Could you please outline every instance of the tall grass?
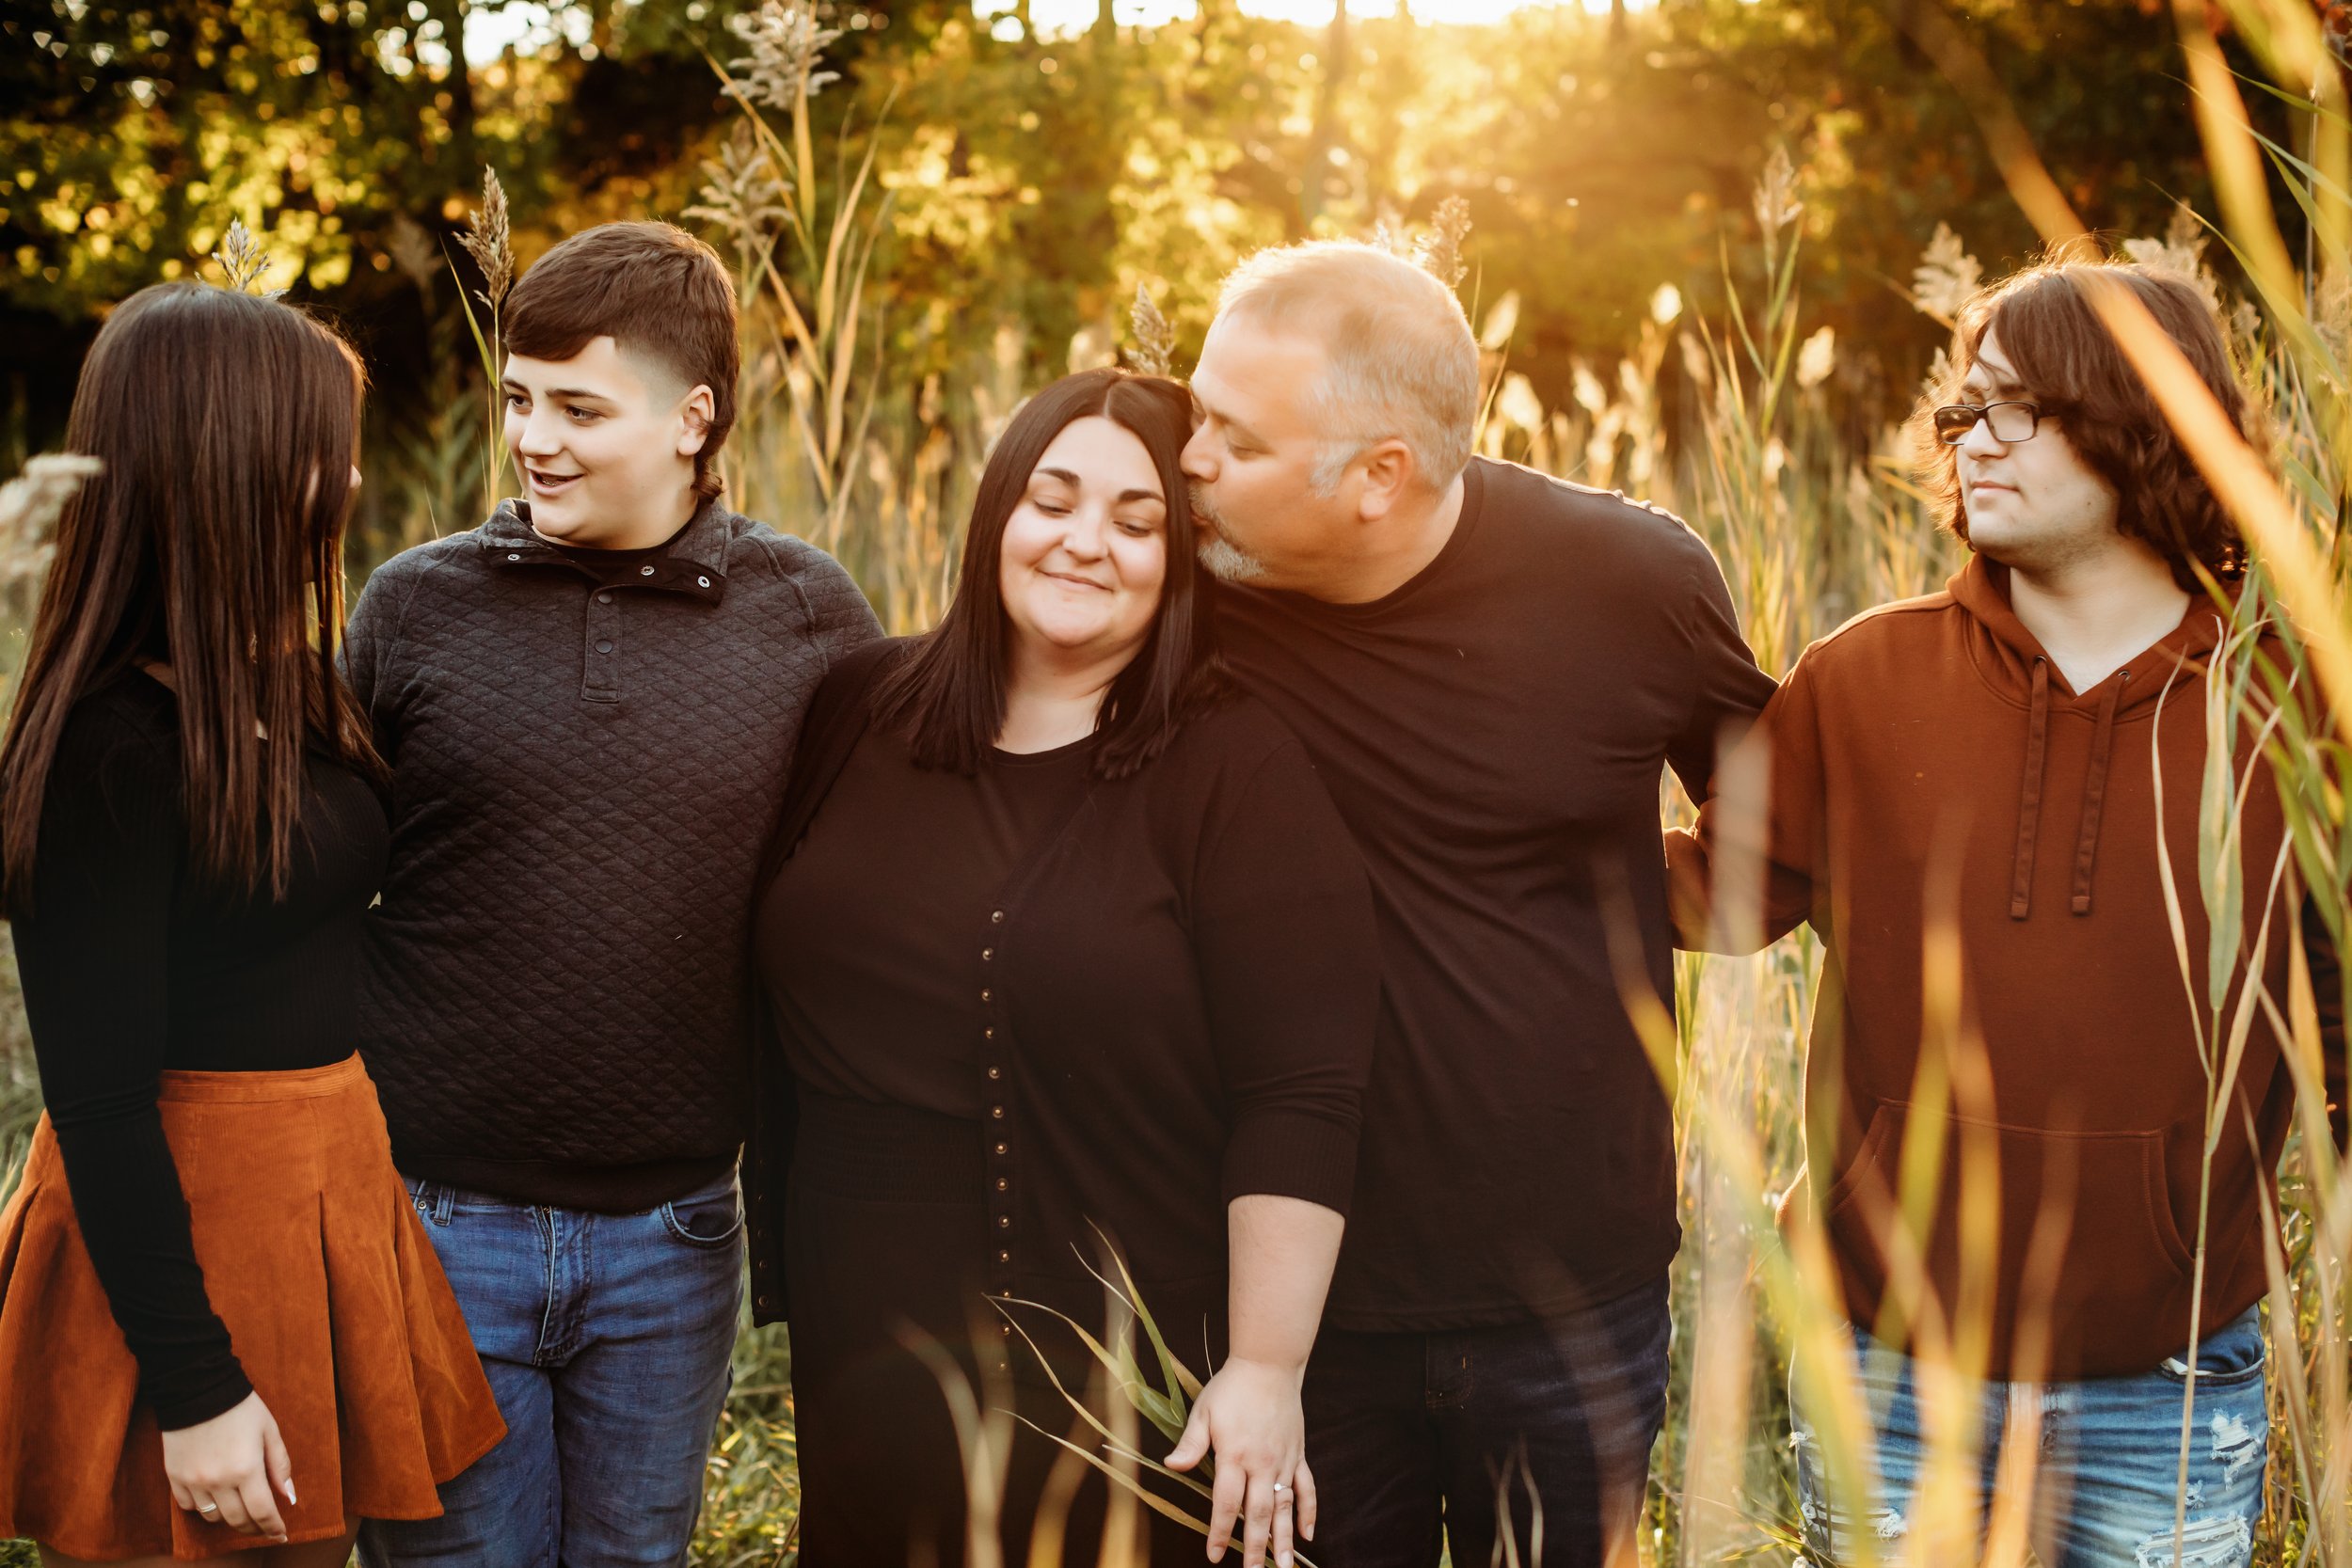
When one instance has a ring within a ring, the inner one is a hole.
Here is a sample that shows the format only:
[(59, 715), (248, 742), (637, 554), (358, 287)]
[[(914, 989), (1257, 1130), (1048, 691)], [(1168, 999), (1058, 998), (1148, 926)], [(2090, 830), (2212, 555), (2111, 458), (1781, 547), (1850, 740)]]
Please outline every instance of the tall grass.
[[(2298, 1105), (2268, 1227), (2271, 1455), (2255, 1562), (2352, 1568), (2352, 1184), (2328, 1133), (2318, 1069), (2319, 996), (2298, 931), (2246, 925), (2275, 875), (2295, 878), (2338, 946), (2352, 936), (2352, 860), (2344, 839), (2352, 660), (2344, 521), (2352, 507), (2352, 146), (2341, 70), (2307, 8), (2276, 0), (2225, 0), (2270, 80), (2242, 83), (2218, 68), (2202, 0), (2182, 0), (2177, 16), (2219, 198), (2217, 213), (2127, 246), (2136, 258), (2197, 273), (2214, 246), (2249, 281), (2248, 298), (2221, 300), (2275, 436), (2268, 451), (2239, 445), (2125, 312), (2114, 324), (2259, 549), (2238, 626), (2282, 625), (2283, 660), (2239, 634), (2201, 680), (2208, 746), (2197, 863), (2175, 868), (2174, 900), (2207, 911), (2219, 946), (2176, 955), (2210, 1071), (2210, 1148), (2248, 1031), (2267, 1023), (2291, 1040)], [(1620, 356), (1577, 365), (1571, 397), (1551, 407), (1510, 363), (1518, 298), (1506, 291), (1479, 313), (1487, 390), (1478, 450), (1674, 507), (1717, 548), (1759, 659), (1774, 673), (1857, 610), (1938, 587), (1957, 561), (1908, 483), (1893, 404), (1859, 451), (1830, 406), (1839, 385), (1836, 338), (1806, 317), (1797, 170), (1776, 154), (1757, 187), (1753, 228), (1724, 245), (1725, 309), (1702, 321), (1667, 287)], [(718, 70), (740, 103), (740, 125), (712, 159), (698, 216), (732, 261), (745, 299), (745, 412), (729, 450), (737, 502), (820, 540), (851, 566), (894, 630), (928, 626), (944, 608), (980, 461), (1021, 395), (1027, 343), (1018, 322), (974, 330), (949, 372), (908, 384), (883, 360), (866, 289), (885, 213), (873, 127), (819, 152), (807, 105), (826, 83), (823, 30), (799, 8), (772, 3), (739, 29), (747, 54)], [(1627, 996), (1675, 1106), (1686, 1244), (1674, 1268), (1675, 1342), (1666, 1432), (1656, 1449), (1639, 1555), (1645, 1562), (1788, 1561), (1803, 1550), (1786, 1396), (1791, 1363), (1832, 1481), (1851, 1490), (1874, 1471), (1860, 1399), (1843, 1367), (1842, 1311), (1825, 1239), (1804, 1216), (1781, 1230), (1772, 1201), (1801, 1180), (1804, 1150), (1801, 1053), (1820, 975), (1819, 944), (1804, 931), (1751, 958), (1679, 958), (1676, 1008), (1633, 988)], [(797, 1505), (787, 1334), (745, 1328), (694, 1544), (698, 1563), (788, 1563)], [(2007, 1448), (1987, 1541), (1976, 1538), (1980, 1433), (1972, 1425), (1982, 1326), (1927, 1323), (1955, 1370), (1924, 1389), (1935, 1450), (1902, 1561), (2028, 1560), (2024, 1511), (2037, 1458), (2029, 1442)], [(476, 519), (456, 515), (497, 483), (495, 432), (475, 420), (489, 369), (470, 364), (435, 268), (410, 260), (437, 325), (442, 397), (405, 424), (400, 464), (377, 468), (396, 545)], [(2055, 243), (2080, 230), (1966, 43), (1928, 20), (1919, 41), (1974, 103), (2020, 202)], [(1981, 1088), (1979, 1061), (1959, 1022), (1956, 947), (1932, 938), (1921, 1101), (1963, 1109)], [(0, 1163), (13, 1177), (37, 1104), (11, 980), (0, 982)], [(2246, 768), (2272, 768), (2290, 827), (2291, 864), (2235, 868)], [(1943, 323), (1981, 273), (1960, 236), (1941, 228), (1922, 256), (1914, 299)], [(2296, 983), (2284, 997), (2230, 985), (2265, 943), (2294, 949)], [(2257, 136), (2243, 109), (2249, 91), (2289, 99), (2300, 131), (2288, 145)], [(1964, 1227), (2000, 1200), (1963, 1143)], [(1458, 269), (1458, 226), (1429, 237), (1434, 265)], [(1138, 360), (1165, 362), (1168, 342), (1142, 312)], [(1164, 1432), (1168, 1414), (1139, 1374), (1133, 1404)], [(2283, 229), (2265, 180), (2296, 203)], [(2193, 1379), (2181, 1414), (2185, 1444), (2195, 1418)], [(223, 267), (256, 270), (246, 249)]]

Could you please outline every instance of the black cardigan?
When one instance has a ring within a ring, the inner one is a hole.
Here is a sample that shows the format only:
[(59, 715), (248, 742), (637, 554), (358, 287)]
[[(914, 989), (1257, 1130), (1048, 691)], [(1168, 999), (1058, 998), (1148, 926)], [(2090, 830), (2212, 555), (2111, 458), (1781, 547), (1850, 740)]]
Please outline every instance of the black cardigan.
[[(1192, 721), (1162, 757), (1129, 779), (1096, 782), (1070, 827), (1019, 876), (974, 939), (993, 952), (986, 1014), (1005, 1069), (985, 1129), (990, 1214), (1006, 1244), (990, 1252), (989, 1291), (1085, 1311), (1101, 1294), (1081, 1265), (1098, 1223), (1127, 1250), (1148, 1300), (1184, 1323), (1200, 1313), (1221, 1320), (1226, 1262), (1223, 1202), (1250, 1192), (1296, 1196), (1345, 1212), (1353, 1180), (1362, 1085), (1368, 1075), (1379, 986), (1376, 938), (1367, 882), (1347, 834), (1295, 738), (1257, 702), (1237, 696)], [(743, 1172), (755, 1321), (777, 1321), (786, 1311), (782, 1206), (797, 1112), (782, 1022), (762, 996), (755, 1057), (755, 1110)], [(866, 728), (875, 679), (903, 642), (864, 648), (842, 661), (816, 696), (788, 787), (770, 871), (799, 842)], [(1101, 988), (1042, 979), (1039, 958), (1105, 928), (1148, 935), (1166, 908), (1183, 927), (1174, 950), (1144, 941), (1121, 953), (1109, 1008)], [(1106, 1038), (1104, 1021), (1132, 996), (1135, 1005)]]

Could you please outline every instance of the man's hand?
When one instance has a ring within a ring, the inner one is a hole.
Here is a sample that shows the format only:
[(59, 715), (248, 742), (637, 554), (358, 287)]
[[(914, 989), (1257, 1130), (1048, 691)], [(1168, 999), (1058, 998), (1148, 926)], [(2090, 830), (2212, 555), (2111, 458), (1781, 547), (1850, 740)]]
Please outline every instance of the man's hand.
[(1181, 1439), (1165, 1463), (1173, 1470), (1187, 1470), (1213, 1452), (1216, 1469), (1206, 1558), (1221, 1562), (1238, 1519), (1243, 1527), (1243, 1568), (1263, 1568), (1270, 1540), (1277, 1568), (1292, 1568), (1294, 1525), (1300, 1539), (1312, 1540), (1316, 1509), (1313, 1480), (1304, 1459), (1304, 1423), (1300, 1397), (1302, 1369), (1238, 1358), (1230, 1359), (1201, 1390)]

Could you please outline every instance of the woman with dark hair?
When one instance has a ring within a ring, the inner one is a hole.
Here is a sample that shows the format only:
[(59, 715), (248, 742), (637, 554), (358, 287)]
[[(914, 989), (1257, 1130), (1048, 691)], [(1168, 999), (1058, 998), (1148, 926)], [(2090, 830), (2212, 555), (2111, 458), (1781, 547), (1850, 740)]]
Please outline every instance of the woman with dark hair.
[(1014, 1326), (1017, 1318), (1074, 1393), (1086, 1386), (1081, 1341), (1026, 1302), (1104, 1331), (1105, 1248), (1115, 1248), (1175, 1354), (1210, 1377), (1170, 1465), (1215, 1460), (1214, 1500), (1174, 1494), (1250, 1564), (1289, 1557), (1314, 1521), (1298, 1394), (1348, 1203), (1379, 982), (1369, 888), (1343, 828), (1297, 744), (1265, 708), (1225, 689), (1213, 654), (1211, 582), (1200, 567), (1180, 453), (1191, 431), (1190, 397), (1178, 383), (1104, 370), (1056, 382), (1016, 414), (987, 465), (968, 530), (957, 599), (929, 635), (863, 650), (828, 676), (801, 743), (755, 940), (791, 1092), (764, 1098), (750, 1164), (755, 1310), (790, 1319), (807, 1567), (965, 1560), (967, 1470), (939, 1383), (912, 1347), (927, 1340), (952, 1353), (989, 1405), (1009, 1383), (1017, 1429), (1000, 1520), (1008, 1562), (1066, 1540), (1073, 1561), (1132, 1560), (1142, 1519), (1157, 1561), (1202, 1552), (1200, 1534), (1110, 1493), (1045, 1434), (1072, 1430), (1072, 1415)]
[(491, 1447), (504, 1430), (456, 1307), (396, 1172), (373, 1089), (352, 1048), (353, 972), (362, 919), (388, 853), (380, 761), (335, 671), (342, 534), (354, 484), (363, 373), (342, 338), (289, 305), (183, 282), (143, 290), (111, 314), (85, 362), (70, 419), (69, 449), (98, 459), (98, 471), (66, 507), (0, 755), (0, 871), (45, 1104), (23, 1179), (0, 1221), (0, 1536), (30, 1535), (48, 1562), (247, 1556), (269, 1568), (342, 1564), (361, 1517), (437, 1513), (436, 1486)]

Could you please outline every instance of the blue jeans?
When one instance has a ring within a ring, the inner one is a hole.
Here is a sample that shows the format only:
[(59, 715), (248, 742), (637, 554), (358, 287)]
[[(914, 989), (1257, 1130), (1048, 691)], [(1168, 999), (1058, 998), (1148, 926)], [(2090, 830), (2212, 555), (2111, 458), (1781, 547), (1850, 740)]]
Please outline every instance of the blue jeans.
[(1435, 1568), (1446, 1549), (1454, 1564), (1481, 1567), (1497, 1558), (1500, 1531), (1511, 1530), (1521, 1561), (1534, 1565), (1534, 1497), (1541, 1501), (1542, 1565), (1562, 1568), (1613, 1561), (1612, 1542), (1629, 1563), (1645, 1492), (1649, 1450), (1663, 1422), (1671, 1329), (1665, 1279), (1614, 1301), (1544, 1323), (1429, 1333), (1357, 1333), (1325, 1329), (1310, 1360), (1303, 1394), (1309, 1463), (1319, 1493), (1316, 1539), (1305, 1548), (1323, 1568)]
[(368, 1568), (608, 1568), (683, 1564), (699, 1511), (709, 1444), (728, 1389), (742, 1277), (741, 1209), (734, 1175), (644, 1213), (614, 1215), (526, 1206), (413, 1179), (407, 1185), (464, 1314), (508, 1430), (503, 1441), (439, 1491), (445, 1513), (437, 1520), (367, 1522), (358, 1547)]
[[(2145, 1373), (2032, 1386), (1990, 1382), (1981, 1390), (1980, 1496), (1992, 1497), (2002, 1437), (2010, 1425), (2038, 1418), (2040, 1450), (2030, 1513), (2032, 1544), (2048, 1568), (2238, 1568), (2250, 1560), (2253, 1527), (2261, 1516), (2268, 1433), (2263, 1337), (2257, 1308), (2251, 1307), (2200, 1343), (2187, 1483), (2186, 1526), (2174, 1549), (2181, 1421), (2187, 1368), (2178, 1356)], [(1813, 1556), (1824, 1564), (1846, 1561), (1859, 1517), (1878, 1539), (1882, 1557), (1901, 1542), (1928, 1449), (1911, 1359), (1854, 1329), (1861, 1385), (1876, 1432), (1881, 1490), (1857, 1510), (1830, 1493), (1819, 1444), (1791, 1389), (1792, 1425), (1805, 1536)]]

